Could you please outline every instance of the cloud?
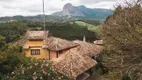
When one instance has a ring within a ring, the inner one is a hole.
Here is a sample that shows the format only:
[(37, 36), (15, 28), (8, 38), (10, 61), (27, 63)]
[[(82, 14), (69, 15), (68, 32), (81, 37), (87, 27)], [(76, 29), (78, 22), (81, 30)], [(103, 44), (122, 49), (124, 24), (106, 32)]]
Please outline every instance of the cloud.
[(1, 2), (10, 2), (15, 1), (17, 0), (1, 0)]
[(81, 0), (79, 1), (83, 4), (95, 4), (103, 2), (116, 2), (118, 0)]
[(117, 3), (115, 2), (100, 2), (96, 4), (93, 4), (93, 7), (98, 8), (102, 8), (113, 9), (115, 4)]

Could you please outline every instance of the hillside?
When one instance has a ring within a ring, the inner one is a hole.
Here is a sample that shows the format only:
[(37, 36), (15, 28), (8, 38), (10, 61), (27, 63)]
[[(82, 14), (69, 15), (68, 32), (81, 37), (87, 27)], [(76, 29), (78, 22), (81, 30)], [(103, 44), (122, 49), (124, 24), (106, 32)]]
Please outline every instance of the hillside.
[(80, 26), (85, 27), (90, 31), (97, 33), (97, 35), (101, 35), (101, 32), (99, 28), (99, 25), (96, 25), (96, 26), (82, 21), (75, 21), (74, 23)]
[[(20, 20), (21, 21), (26, 20), (33, 21), (37, 21), (42, 22), (43, 20), (43, 16), (42, 15), (30, 16), (26, 16), (16, 15), (18, 16), (6, 17), (0, 17), (0, 22), (6, 22), (19, 21)], [(69, 17), (71, 18), (67, 17), (63, 17), (57, 16), (47, 15), (45, 16), (46, 22), (65, 22), (73, 20), (74, 20), (76, 19)]]

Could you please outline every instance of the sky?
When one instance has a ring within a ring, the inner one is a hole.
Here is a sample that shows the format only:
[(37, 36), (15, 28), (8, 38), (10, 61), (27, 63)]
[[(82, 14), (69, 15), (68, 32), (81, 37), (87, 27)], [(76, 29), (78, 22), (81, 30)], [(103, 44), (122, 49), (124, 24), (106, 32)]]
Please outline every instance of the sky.
[[(35, 15), (42, 14), (42, 0), (0, 0), (0, 17), (9, 16), (19, 15), (28, 16), (33, 16)], [(45, 2), (45, 13), (49, 15), (50, 14), (54, 13), (55, 12), (62, 11), (63, 7), (66, 3), (70, 3), (75, 6), (84, 5), (89, 8), (100, 8), (113, 9), (115, 4), (119, 1), (121, 0), (44, 0)]]

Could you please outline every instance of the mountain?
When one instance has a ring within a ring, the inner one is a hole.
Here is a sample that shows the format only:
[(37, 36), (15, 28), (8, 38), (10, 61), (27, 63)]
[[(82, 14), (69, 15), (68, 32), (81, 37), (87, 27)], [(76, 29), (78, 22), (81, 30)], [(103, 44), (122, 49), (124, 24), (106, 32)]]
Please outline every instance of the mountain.
[[(68, 3), (65, 6), (64, 4), (63, 10), (59, 12), (54, 13), (50, 15), (45, 15), (46, 22), (69, 22), (73, 20), (86, 20), (84, 19), (91, 20), (99, 20), (104, 21), (106, 17), (112, 15), (113, 11), (109, 9), (105, 9), (95, 8), (94, 9), (88, 8), (83, 5), (77, 6), (73, 6), (72, 4)], [(16, 15), (18, 16), (6, 17), (0, 17), (0, 22), (5, 22), (9, 21), (7, 22), (11, 21), (24, 20), (37, 21), (41, 21), (39, 22), (43, 21), (43, 17), (42, 15), (30, 16), (26, 16)]]
[(74, 6), (70, 3), (66, 3), (68, 4), (65, 4), (62, 11), (54, 13), (51, 15), (58, 16), (69, 16), (81, 18), (87, 18), (100, 20), (104, 19), (108, 16), (112, 15), (113, 11), (109, 9), (93, 8), (95, 9), (85, 7), (84, 5), (76, 6)]

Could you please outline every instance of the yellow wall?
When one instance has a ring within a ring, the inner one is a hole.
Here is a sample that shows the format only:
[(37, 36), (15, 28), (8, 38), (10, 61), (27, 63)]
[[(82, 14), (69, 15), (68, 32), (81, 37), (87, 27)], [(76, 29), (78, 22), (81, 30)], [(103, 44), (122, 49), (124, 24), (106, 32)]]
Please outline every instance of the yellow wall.
[[(31, 48), (27, 50), (25, 50), (25, 56), (30, 57), (32, 57), (38, 59), (46, 59), (44, 58), (49, 59), (49, 51), (45, 49), (39, 48)], [(40, 49), (40, 55), (31, 55), (31, 50), (34, 49)]]
[(27, 42), (29, 46), (43, 46), (43, 40), (39, 40), (35, 41), (29, 41)]
[[(46, 58), (49, 59), (49, 51), (45, 49), (42, 48), (43, 44), (43, 40), (37, 40), (39, 41), (34, 40), (36, 41), (27, 41), (27, 43), (26, 44), (30, 46), (31, 47), (31, 46), (34, 47), (34, 46), (37, 47), (38, 45), (39, 48), (30, 48), (26, 50), (24, 50), (25, 56), (30, 57), (32, 57), (38, 59), (42, 59)], [(31, 50), (34, 49), (40, 49), (40, 55), (31, 55)]]

